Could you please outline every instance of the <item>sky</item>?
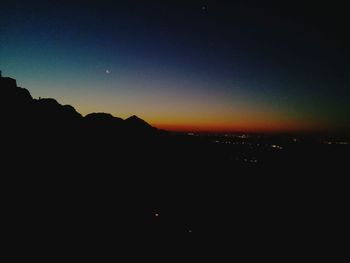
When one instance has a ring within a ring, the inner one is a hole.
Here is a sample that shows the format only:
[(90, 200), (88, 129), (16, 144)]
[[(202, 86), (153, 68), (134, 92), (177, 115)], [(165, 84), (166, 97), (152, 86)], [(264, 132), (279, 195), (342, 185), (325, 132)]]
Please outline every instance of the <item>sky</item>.
[(347, 24), (350, 24), (346, 7), (333, 1), (329, 5), (304, 1), (107, 1), (31, 1), (5, 0), (0, 3), (0, 69), (4, 75), (15, 78), (20, 86), (27, 88), (34, 98), (51, 96), (63, 104), (71, 104), (83, 115), (93, 112), (107, 112), (122, 118), (137, 115), (158, 128), (183, 131), (301, 132), (338, 131), (350, 130), (350, 56)]

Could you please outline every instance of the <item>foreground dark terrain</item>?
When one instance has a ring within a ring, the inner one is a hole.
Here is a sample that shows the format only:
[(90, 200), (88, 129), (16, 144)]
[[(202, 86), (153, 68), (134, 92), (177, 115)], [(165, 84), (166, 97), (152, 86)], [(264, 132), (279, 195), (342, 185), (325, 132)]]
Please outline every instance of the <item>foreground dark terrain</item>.
[(27, 89), (17, 87), (15, 79), (0, 78), (1, 104), (1, 131), (3, 212), (6, 222), (3, 226), (10, 233), (7, 244), (20, 244), (31, 253), (46, 251), (52, 255), (72, 251), (86, 255), (99, 249), (98, 257), (114, 251), (121, 241), (125, 248), (147, 247), (148, 253), (157, 253), (164, 249), (176, 253), (201, 251), (201, 256), (207, 252), (206, 247), (217, 245), (235, 254), (245, 254), (246, 258), (267, 255), (271, 257), (283, 254), (282, 258), (291, 258), (304, 253), (333, 256), (345, 246), (340, 240), (344, 234), (347, 210), (348, 186), (349, 138), (345, 135), (335, 137), (303, 135), (269, 135), (217, 134), (174, 134), (154, 128), (134, 115), (125, 120), (103, 113), (95, 113), (82, 117), (72, 106), (60, 104), (53, 99), (33, 99)]

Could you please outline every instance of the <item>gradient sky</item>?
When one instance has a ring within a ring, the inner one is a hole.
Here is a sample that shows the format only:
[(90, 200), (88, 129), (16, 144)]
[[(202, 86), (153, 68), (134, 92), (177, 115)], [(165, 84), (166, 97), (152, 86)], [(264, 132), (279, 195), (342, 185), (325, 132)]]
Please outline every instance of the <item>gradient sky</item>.
[(29, 1), (1, 1), (0, 14), (0, 68), (4, 75), (16, 78), (19, 85), (28, 89), (34, 97), (53, 97), (63, 104), (71, 104), (84, 115), (93, 112), (109, 112), (116, 116), (124, 118), (135, 114), (157, 127), (174, 130), (275, 132), (282, 131), (342, 131), (350, 128), (350, 56), (347, 24), (350, 23), (345, 6), (337, 5), (305, 4), (307, 1), (277, 1), (156, 1)]

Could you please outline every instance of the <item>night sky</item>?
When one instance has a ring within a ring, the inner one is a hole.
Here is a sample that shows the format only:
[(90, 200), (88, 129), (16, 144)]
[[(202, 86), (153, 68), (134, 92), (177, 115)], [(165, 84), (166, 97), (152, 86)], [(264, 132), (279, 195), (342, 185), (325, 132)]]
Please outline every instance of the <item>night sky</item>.
[(350, 128), (350, 46), (348, 25), (350, 21), (346, 7), (332, 0), (328, 5), (303, 1), (175, 1), (30, 1), (1, 1), (0, 12), (0, 68), (5, 76), (16, 78), (19, 85), (28, 89), (34, 97), (53, 97), (63, 104), (71, 104), (84, 115), (93, 112), (109, 112), (116, 116), (124, 118), (135, 114), (157, 127), (173, 130), (194, 131), (300, 132), (309, 131), (343, 131)]

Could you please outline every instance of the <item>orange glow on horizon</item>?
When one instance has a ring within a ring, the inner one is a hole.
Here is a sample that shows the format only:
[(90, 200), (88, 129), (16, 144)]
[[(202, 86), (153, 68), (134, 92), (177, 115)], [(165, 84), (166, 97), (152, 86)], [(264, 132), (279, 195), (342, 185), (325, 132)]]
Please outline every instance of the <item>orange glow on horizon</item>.
[[(136, 115), (150, 124), (160, 129), (177, 132), (223, 132), (227, 133), (232, 132), (263, 133), (298, 133), (321, 132), (329, 129), (329, 124), (323, 122), (317, 119), (313, 119), (308, 116), (306, 117), (301, 114), (296, 114), (285, 111), (278, 111), (273, 108), (265, 108), (256, 104), (249, 107), (236, 108), (232, 109), (228, 106), (216, 107), (194, 107), (192, 111), (185, 107), (181, 108), (171, 108), (172, 110), (154, 105), (151, 107), (148, 105), (134, 105), (128, 104), (127, 108), (122, 107), (114, 110), (114, 103), (106, 108), (94, 108), (81, 105), (80, 110), (85, 114), (92, 112), (110, 112), (115, 116), (125, 119), (132, 115)], [(131, 110), (135, 108), (139, 111)]]
[(302, 125), (290, 124), (280, 125), (276, 124), (264, 125), (255, 124), (237, 125), (206, 125), (176, 124), (161, 124), (163, 123), (156, 124), (155, 122), (154, 126), (160, 129), (177, 132), (239, 132), (258, 133), (262, 133), (267, 132), (267, 133), (290, 132), (301, 132), (320, 131), (319, 127)]

